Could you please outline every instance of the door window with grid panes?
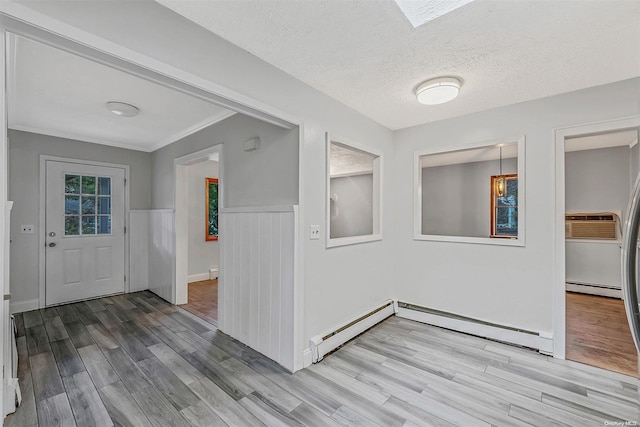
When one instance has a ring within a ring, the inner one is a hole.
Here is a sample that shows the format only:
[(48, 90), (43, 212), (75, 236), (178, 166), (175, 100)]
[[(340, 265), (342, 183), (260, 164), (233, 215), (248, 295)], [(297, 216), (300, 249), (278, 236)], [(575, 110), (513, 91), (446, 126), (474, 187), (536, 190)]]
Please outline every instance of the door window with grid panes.
[(65, 174), (64, 197), (65, 201), (64, 206), (65, 222), (64, 226), (65, 236), (102, 235), (111, 235), (111, 177)]

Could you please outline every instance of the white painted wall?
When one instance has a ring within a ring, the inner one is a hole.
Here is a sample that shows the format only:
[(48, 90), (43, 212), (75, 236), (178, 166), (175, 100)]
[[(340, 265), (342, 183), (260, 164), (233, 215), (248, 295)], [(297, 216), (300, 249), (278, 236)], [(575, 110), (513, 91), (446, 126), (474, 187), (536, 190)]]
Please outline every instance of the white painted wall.
[[(491, 175), (499, 175), (499, 160), (475, 162), (422, 168), (422, 234), (433, 235), (478, 237), (489, 237), (491, 232)], [(513, 158), (503, 159), (503, 174), (509, 174), (517, 173), (517, 159)]]
[[(395, 206), (394, 231), (396, 296), (401, 300), (486, 321), (536, 331), (552, 333), (552, 300), (554, 257), (554, 210), (555, 198), (553, 129), (629, 116), (638, 114), (638, 87), (640, 79), (635, 79), (510, 106), (398, 131), (395, 140)], [(413, 172), (410, 167), (415, 151), (427, 149), (444, 149), (461, 148), (476, 142), (516, 137), (526, 134), (526, 247), (512, 247), (410, 240), (413, 224)]]
[(621, 271), (620, 267), (621, 257), (621, 243), (618, 241), (606, 241), (588, 242), (575, 239), (573, 240), (566, 240), (565, 246), (566, 256), (566, 281), (571, 283), (612, 286), (621, 289)]
[(373, 174), (358, 175), (330, 178), (330, 194), (337, 196), (335, 201), (330, 202), (331, 238), (367, 235), (373, 234)]
[(188, 193), (188, 216), (189, 220), (188, 229), (188, 276), (205, 275), (208, 277), (209, 269), (218, 268), (219, 264), (219, 240), (205, 240), (205, 178), (218, 178), (218, 162), (209, 160), (191, 165), (187, 167)]
[[(151, 157), (148, 153), (25, 132), (9, 130), (9, 198), (15, 202), (12, 213), (11, 236), (11, 280), (12, 306), (19, 311), (36, 308), (39, 291), (38, 243), (39, 233), (39, 175), (40, 155), (49, 155), (77, 159), (130, 165), (130, 209), (148, 209), (150, 205), (150, 171)], [(20, 224), (29, 224), (34, 226), (34, 234), (20, 234)]]

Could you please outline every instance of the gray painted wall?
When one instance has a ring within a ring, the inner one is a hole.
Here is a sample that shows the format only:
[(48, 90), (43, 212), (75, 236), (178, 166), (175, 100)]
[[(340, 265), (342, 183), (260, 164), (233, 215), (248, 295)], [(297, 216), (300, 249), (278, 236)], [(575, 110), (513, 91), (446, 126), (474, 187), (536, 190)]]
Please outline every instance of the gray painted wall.
[(567, 211), (621, 211), (624, 216), (630, 193), (630, 181), (631, 153), (628, 146), (620, 146), (599, 149), (569, 152), (565, 153), (565, 185), (566, 197), (565, 202)]
[[(174, 208), (174, 159), (219, 144), (224, 144), (223, 160), (224, 164), (224, 196), (224, 207), (283, 205), (298, 204), (298, 182), (299, 144), (298, 129), (288, 130), (248, 117), (237, 114), (229, 118), (162, 148), (152, 153), (152, 208), (157, 209)], [(244, 152), (243, 141), (260, 136), (260, 149), (250, 152)]]
[[(565, 153), (565, 195), (566, 211), (622, 211), (621, 221), (623, 221), (629, 199), (632, 182), (631, 169), (637, 167), (637, 158), (634, 162), (632, 153), (638, 156), (638, 151), (625, 146), (570, 152)], [(620, 251), (617, 241), (603, 241), (598, 243), (575, 240), (566, 242), (566, 281), (571, 282), (621, 286), (619, 261)]]
[[(499, 160), (486, 161), (422, 168), (422, 234), (429, 235), (463, 236), (470, 237), (489, 237), (491, 228), (490, 203), (490, 186), (491, 176), (499, 174)], [(517, 173), (517, 158), (503, 159), (503, 174)]]
[(336, 238), (354, 236), (368, 235), (373, 234), (373, 174), (330, 178), (330, 193), (337, 195), (337, 201), (331, 202), (330, 219), (330, 238)]
[(219, 241), (215, 240), (205, 241), (205, 178), (218, 178), (218, 162), (214, 161), (207, 161), (188, 166), (187, 170), (188, 190), (188, 215), (189, 219), (188, 260), (188, 275), (192, 275), (206, 273), (212, 268), (218, 268), (219, 264)]
[[(14, 201), (11, 217), (11, 285), (12, 303), (20, 303), (39, 299), (38, 241), (39, 233), (38, 227), (39, 217), (39, 175), (40, 155), (48, 155), (76, 159), (130, 165), (130, 209), (150, 209), (150, 173), (151, 155), (148, 153), (66, 139), (19, 131), (9, 130), (9, 199)], [(35, 228), (33, 234), (20, 234), (20, 224), (32, 224)]]

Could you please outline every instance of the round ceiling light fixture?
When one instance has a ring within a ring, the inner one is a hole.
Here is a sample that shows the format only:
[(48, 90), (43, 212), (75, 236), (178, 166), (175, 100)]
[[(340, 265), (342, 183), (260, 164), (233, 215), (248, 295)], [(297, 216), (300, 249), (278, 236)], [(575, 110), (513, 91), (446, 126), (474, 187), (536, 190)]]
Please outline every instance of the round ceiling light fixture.
[(107, 108), (114, 114), (121, 117), (134, 117), (138, 115), (140, 110), (136, 107), (130, 104), (115, 101), (111, 101), (106, 103)]
[(418, 102), (427, 105), (436, 105), (448, 102), (456, 98), (459, 92), (461, 85), (460, 80), (454, 77), (441, 77), (425, 81), (416, 88), (415, 92)]

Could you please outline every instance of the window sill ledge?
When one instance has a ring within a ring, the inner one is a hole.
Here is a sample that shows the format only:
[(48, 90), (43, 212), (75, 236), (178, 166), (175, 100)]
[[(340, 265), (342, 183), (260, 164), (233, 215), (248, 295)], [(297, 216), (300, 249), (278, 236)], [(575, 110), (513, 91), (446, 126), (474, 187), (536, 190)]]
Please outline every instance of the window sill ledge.
[(382, 240), (382, 234), (374, 234), (372, 235), (356, 236), (337, 238), (331, 238), (327, 240), (326, 245), (327, 248), (358, 244), (363, 243), (378, 241)]
[(459, 243), (478, 244), (491, 245), (506, 246), (525, 247), (524, 238), (502, 238), (480, 237), (451, 236), (429, 235), (414, 235), (414, 240), (419, 241), (431, 241), (444, 242)]

